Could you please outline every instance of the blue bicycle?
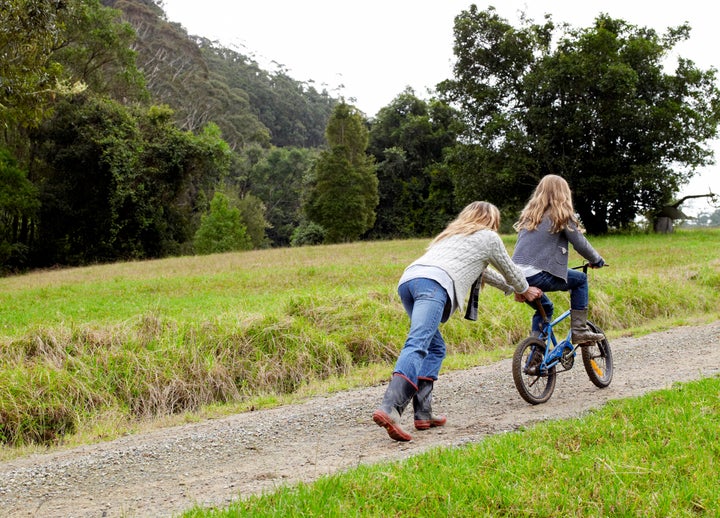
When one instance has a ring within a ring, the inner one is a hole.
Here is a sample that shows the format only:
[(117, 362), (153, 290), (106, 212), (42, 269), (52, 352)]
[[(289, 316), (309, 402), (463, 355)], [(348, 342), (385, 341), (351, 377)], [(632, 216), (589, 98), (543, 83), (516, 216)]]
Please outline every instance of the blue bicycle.
[[(512, 367), (513, 378), (517, 389), (521, 397), (530, 404), (538, 404), (547, 402), (554, 391), (557, 373), (569, 370), (573, 367), (577, 351), (580, 348), (583, 364), (588, 376), (593, 384), (600, 388), (608, 387), (613, 377), (613, 359), (610, 345), (607, 338), (597, 342), (572, 345), (571, 340), (571, 333), (569, 329), (566, 337), (559, 342), (555, 332), (555, 327), (571, 315), (570, 308), (553, 320), (549, 321), (538, 299), (537, 306), (543, 319), (542, 331), (540, 337), (530, 336), (519, 343), (513, 356)], [(604, 334), (602, 330), (591, 322), (587, 321), (588, 327), (594, 332)], [(585, 274), (589, 266), (587, 263), (574, 269), (582, 269)], [(558, 371), (558, 366), (563, 369)]]

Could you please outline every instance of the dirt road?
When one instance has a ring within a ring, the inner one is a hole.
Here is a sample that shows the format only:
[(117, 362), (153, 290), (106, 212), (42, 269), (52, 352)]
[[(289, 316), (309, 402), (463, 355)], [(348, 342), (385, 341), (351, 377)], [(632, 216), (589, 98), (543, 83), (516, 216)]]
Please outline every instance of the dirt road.
[(613, 383), (602, 391), (590, 383), (579, 360), (571, 371), (559, 375), (555, 392), (548, 403), (534, 407), (524, 402), (514, 389), (509, 360), (469, 370), (444, 374), (436, 384), (433, 408), (448, 415), (447, 426), (418, 433), (412, 429), (412, 411), (403, 416), (403, 423), (415, 439), (408, 443), (395, 443), (369, 417), (384, 393), (384, 386), (351, 391), (314, 399), (302, 404), (244, 414), (127, 437), (111, 442), (0, 463), (0, 515), (7, 517), (151, 517), (174, 516), (195, 505), (223, 507), (235, 499), (298, 481), (307, 481), (361, 464), (401, 459), (440, 445), (459, 445), (480, 440), (489, 435), (512, 430), (544, 420), (577, 416), (589, 409), (602, 406), (608, 400), (635, 396), (682, 382), (720, 374), (720, 321), (709, 325), (679, 328), (642, 337), (611, 340), (616, 365)]

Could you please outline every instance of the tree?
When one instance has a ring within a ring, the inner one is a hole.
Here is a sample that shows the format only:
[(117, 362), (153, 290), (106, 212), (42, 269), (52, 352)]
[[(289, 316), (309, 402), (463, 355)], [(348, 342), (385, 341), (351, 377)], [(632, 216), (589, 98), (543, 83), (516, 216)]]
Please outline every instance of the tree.
[(49, 101), (56, 95), (62, 76), (62, 68), (50, 58), (53, 51), (63, 39), (63, 27), (62, 18), (68, 4), (51, 0), (4, 0), (0, 12), (0, 50), (2, 57), (0, 61), (0, 126), (12, 125), (31, 126), (37, 123), (50, 106)]
[(231, 156), (228, 146), (221, 138), (217, 126), (209, 125), (198, 135), (180, 130), (174, 123), (172, 111), (165, 107), (129, 108), (107, 98), (96, 98), (86, 93), (59, 103), (53, 117), (32, 133), (41, 203), (35, 239), (31, 242), (35, 266), (54, 264), (83, 264), (127, 259), (160, 257), (189, 251), (201, 217), (215, 188), (227, 174)]
[(19, 166), (7, 150), (0, 148), (0, 269), (4, 270), (10, 267), (22, 266), (26, 260), (27, 246), (30, 223), (36, 215), (39, 204), (36, 187), (27, 179), (26, 174)]
[(695, 224), (699, 226), (703, 226), (720, 227), (720, 208), (711, 213), (705, 212), (701, 213), (697, 216)]
[(267, 230), (267, 234), (273, 246), (289, 246), (294, 229), (298, 227), (302, 218), (302, 197), (307, 177), (317, 154), (316, 150), (297, 148), (273, 148), (252, 167), (249, 176), (249, 190), (263, 201), (266, 208), (266, 217), (270, 226)]
[(380, 110), (371, 124), (369, 151), (376, 159), (379, 184), (379, 202), (376, 221), (371, 233), (375, 237), (391, 238), (433, 235), (442, 229), (455, 212), (452, 196), (448, 197), (439, 193), (452, 194), (452, 183), (440, 181), (445, 150), (456, 144), (457, 137), (461, 130), (459, 115), (445, 103), (435, 100), (428, 102), (417, 98), (412, 89), (408, 88), (388, 105)]
[(680, 210), (680, 206), (688, 199), (709, 198), (714, 202), (717, 202), (717, 196), (711, 192), (707, 194), (687, 195), (680, 199), (662, 207), (650, 214), (652, 221), (653, 230), (658, 233), (672, 233), (674, 229), (674, 220), (685, 220), (691, 218)]
[(605, 233), (609, 227), (630, 226), (637, 215), (670, 201), (681, 185), (689, 180), (698, 168), (712, 163), (712, 152), (705, 143), (716, 136), (720, 113), (720, 93), (715, 85), (716, 69), (700, 70), (689, 60), (680, 58), (674, 75), (664, 73), (664, 64), (675, 44), (689, 37), (690, 26), (671, 28), (661, 37), (652, 29), (637, 27), (602, 14), (589, 29), (573, 29), (567, 26), (556, 45), (552, 45), (555, 26), (548, 15), (543, 26), (523, 18), (521, 28), (512, 27), (491, 8), (481, 12), (474, 5), (455, 19), (455, 78), (437, 85), (442, 98), (459, 106), (467, 121), (466, 143), (450, 156), (459, 202), (482, 198), (507, 207), (519, 208), (542, 176), (551, 172), (565, 177), (573, 189), (576, 208), (590, 233)]
[(68, 3), (64, 19), (63, 39), (53, 51), (52, 58), (63, 66), (64, 75), (87, 86), (93, 93), (107, 95), (117, 100), (128, 102), (135, 100), (147, 100), (148, 97), (143, 76), (136, 67), (136, 54), (132, 49), (137, 35), (130, 24), (121, 20), (121, 11), (104, 7), (99, 0), (83, 0)]
[(265, 217), (266, 208), (261, 199), (253, 194), (248, 193), (236, 201), (236, 205), (239, 210), (242, 224), (244, 225), (251, 242), (252, 248), (265, 248), (269, 245), (265, 230), (270, 226)]
[(321, 152), (315, 165), (313, 182), (304, 209), (309, 219), (324, 228), (326, 241), (331, 243), (351, 241), (357, 239), (374, 225), (375, 217), (375, 209), (378, 203), (378, 182), (372, 158), (366, 154), (368, 143), (368, 130), (361, 114), (353, 107), (345, 103), (337, 104), (329, 121), (326, 134), (329, 149)]
[(199, 254), (207, 254), (252, 249), (252, 243), (246, 228), (241, 222), (240, 211), (237, 207), (231, 207), (227, 196), (218, 190), (213, 197), (208, 214), (202, 216), (201, 223), (195, 235), (194, 241), (195, 251)]

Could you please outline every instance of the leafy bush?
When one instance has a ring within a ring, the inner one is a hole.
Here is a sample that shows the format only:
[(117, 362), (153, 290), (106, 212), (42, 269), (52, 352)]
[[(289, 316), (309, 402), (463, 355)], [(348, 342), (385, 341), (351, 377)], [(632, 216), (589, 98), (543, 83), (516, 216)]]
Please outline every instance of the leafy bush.
[(209, 213), (202, 217), (200, 226), (195, 235), (194, 243), (196, 252), (203, 255), (208, 254), (252, 249), (252, 242), (241, 220), (239, 208), (231, 207), (227, 196), (220, 192), (216, 192), (212, 200)]
[(300, 224), (293, 232), (291, 238), (291, 246), (295, 247), (320, 244), (324, 242), (326, 232), (324, 228), (318, 224), (310, 221), (308, 221)]

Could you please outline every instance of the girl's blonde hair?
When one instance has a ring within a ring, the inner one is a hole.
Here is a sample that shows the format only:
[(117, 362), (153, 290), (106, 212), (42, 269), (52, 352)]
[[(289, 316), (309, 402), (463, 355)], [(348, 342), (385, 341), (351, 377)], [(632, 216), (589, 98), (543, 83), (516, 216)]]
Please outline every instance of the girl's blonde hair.
[(551, 174), (543, 177), (538, 184), (531, 197), (522, 211), (518, 220), (513, 226), (516, 231), (524, 230), (535, 230), (546, 214), (552, 222), (551, 232), (559, 232), (571, 222), (581, 228), (573, 206), (571, 190), (566, 180), (559, 176)]
[(445, 238), (456, 235), (469, 235), (477, 231), (486, 229), (497, 231), (500, 225), (500, 213), (496, 206), (488, 202), (482, 201), (475, 201), (466, 206), (454, 220), (439, 234), (434, 239), (430, 244), (431, 246)]

